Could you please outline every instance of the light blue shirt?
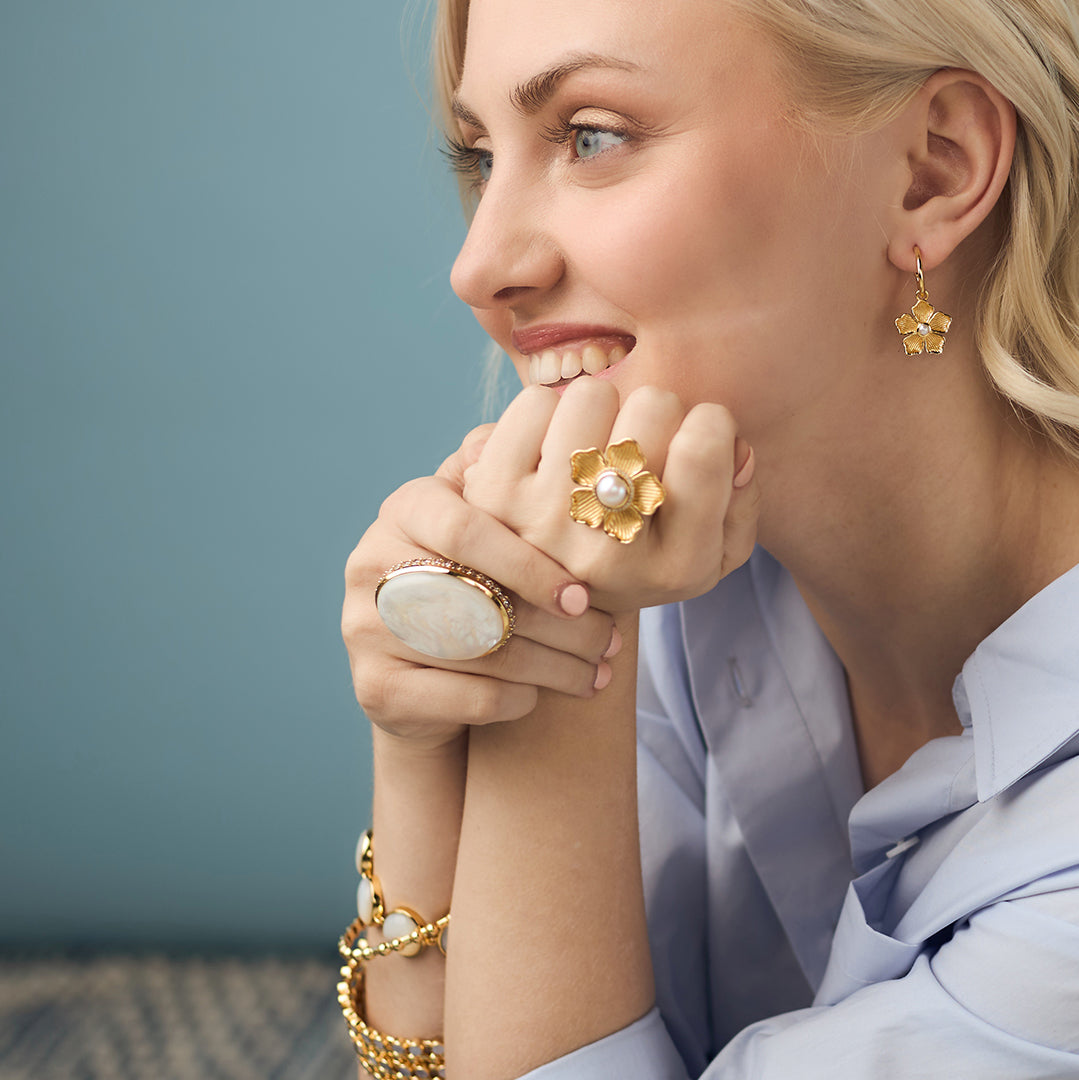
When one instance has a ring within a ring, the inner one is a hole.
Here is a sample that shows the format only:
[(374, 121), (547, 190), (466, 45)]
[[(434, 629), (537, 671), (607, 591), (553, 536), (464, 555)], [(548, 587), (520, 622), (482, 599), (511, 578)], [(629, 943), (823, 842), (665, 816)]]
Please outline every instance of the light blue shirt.
[(953, 695), (964, 733), (933, 740), (913, 754), (902, 769), (864, 794), (842, 669), (785, 570), (759, 549), (747, 565), (698, 600), (644, 612), (639, 710), (639, 788), (645, 891), (658, 1006), (636, 1024), (528, 1073), (528, 1080), (900, 1080), (1025, 1080), (1079, 1076), (1079, 566), (1044, 589), (979, 645), (956, 680)]

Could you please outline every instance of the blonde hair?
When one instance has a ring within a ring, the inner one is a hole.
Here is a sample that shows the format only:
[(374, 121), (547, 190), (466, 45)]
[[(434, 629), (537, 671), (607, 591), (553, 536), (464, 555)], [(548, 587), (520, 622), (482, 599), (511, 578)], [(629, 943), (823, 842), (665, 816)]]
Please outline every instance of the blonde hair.
[[(1079, 13), (1075, 0), (728, 0), (759, 25), (784, 53), (789, 65), (792, 97), (805, 120), (850, 131), (873, 131), (898, 113), (933, 71), (960, 67), (982, 75), (1014, 104), (1018, 117), (1017, 143), (1003, 206), (1004, 240), (979, 289), (975, 337), (987, 375), (1006, 400), (1050, 441), (1079, 463)], [(455, 128), (449, 109), (463, 66), (469, 0), (439, 0), (434, 33), (433, 76), (446, 130)]]

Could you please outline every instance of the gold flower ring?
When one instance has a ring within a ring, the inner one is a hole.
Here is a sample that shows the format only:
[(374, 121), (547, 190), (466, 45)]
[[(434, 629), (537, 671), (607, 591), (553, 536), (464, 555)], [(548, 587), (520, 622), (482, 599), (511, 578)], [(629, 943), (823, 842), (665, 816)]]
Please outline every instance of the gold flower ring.
[(654, 473), (646, 470), (646, 460), (637, 442), (631, 438), (609, 445), (602, 454), (596, 447), (575, 452), (571, 459), (572, 480), (578, 485), (571, 496), (570, 514), (574, 521), (596, 528), (602, 526), (607, 535), (623, 543), (631, 543), (642, 529), (644, 516), (653, 515), (665, 499), (665, 489)]

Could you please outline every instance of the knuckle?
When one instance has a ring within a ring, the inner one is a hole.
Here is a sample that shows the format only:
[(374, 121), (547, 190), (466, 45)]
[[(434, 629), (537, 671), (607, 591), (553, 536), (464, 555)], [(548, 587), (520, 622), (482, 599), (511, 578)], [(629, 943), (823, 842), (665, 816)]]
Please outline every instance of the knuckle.
[(378, 541), (380, 530), (377, 520), (365, 532), (358, 543), (349, 554), (345, 563), (344, 578), (347, 589), (363, 583), (369, 576), (373, 568), (373, 554), (378, 545)]
[(686, 422), (700, 428), (719, 432), (726, 436), (733, 436), (737, 430), (737, 425), (731, 412), (723, 405), (713, 402), (702, 402), (695, 405), (687, 414)]
[(341, 627), (341, 636), (348, 652), (350, 661), (354, 666), (364, 662), (372, 662), (375, 658), (389, 656), (385, 645), (391, 640), (389, 633), (378, 619), (373, 602), (369, 604), (360, 602), (358, 597), (355, 602), (346, 601), (342, 608)]
[(412, 490), (417, 481), (410, 481), (393, 491), (382, 500), (378, 513), (379, 518), (394, 517), (400, 512), (401, 508), (411, 502)]
[(617, 403), (618, 393), (608, 380), (587, 378), (574, 380), (567, 388), (562, 395), (562, 402), (569, 401), (579, 398), (586, 401), (590, 400), (600, 405)]
[(442, 554), (452, 553), (461, 553), (469, 547), (477, 527), (477, 515), (461, 501), (456, 501), (442, 509), (438, 517), (440, 548)]
[(351, 643), (356, 642), (361, 635), (363, 620), (359, 610), (359, 605), (346, 600), (342, 608), (341, 625), (340, 629), (342, 638), (347, 647)]
[(388, 495), (380, 505), (379, 518), (396, 518), (409, 515), (418, 506), (424, 506), (445, 489), (444, 483), (434, 477), (425, 476), (407, 481)]
[(523, 389), (518, 396), (518, 401), (530, 406), (541, 406), (545, 408), (557, 403), (559, 399), (557, 392), (547, 385), (531, 384)]
[(468, 696), (468, 722), (484, 724), (496, 722), (504, 718), (506, 699), (505, 685), (494, 678), (479, 678), (473, 680)]
[(486, 423), (474, 427), (462, 440), (461, 447), (466, 448), (478, 442), (485, 442), (490, 436), (496, 425), (493, 423)]
[(389, 672), (383, 671), (376, 674), (372, 664), (356, 664), (354, 668), (353, 682), (357, 701), (364, 713), (370, 718), (384, 718), (393, 714), (396, 697), (395, 682)]
[(467, 504), (473, 508), (498, 517), (498, 510), (507, 501), (505, 488), (480, 463), (471, 467), (465, 480), (463, 492)]
[(345, 565), (344, 576), (346, 587), (358, 583), (363, 576), (364, 559), (360, 549), (360, 544), (349, 553)]
[(687, 429), (684, 426), (672, 441), (670, 458), (676, 457), (682, 468), (714, 472), (718, 463), (730, 456), (731, 441), (725, 438), (721, 432), (713, 428)]
[(629, 394), (626, 400), (627, 406), (631, 401), (635, 407), (640, 406), (652, 413), (679, 415), (685, 410), (681, 401), (676, 392), (649, 385), (636, 388)]

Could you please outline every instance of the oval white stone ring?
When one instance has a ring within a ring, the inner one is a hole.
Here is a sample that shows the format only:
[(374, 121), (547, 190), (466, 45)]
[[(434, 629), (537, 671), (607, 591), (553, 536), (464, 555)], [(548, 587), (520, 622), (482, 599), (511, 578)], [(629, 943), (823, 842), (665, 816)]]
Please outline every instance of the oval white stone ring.
[(442, 558), (431, 557), (411, 560), (393, 566), (382, 575), (375, 588), (375, 604), (382, 621), (393, 634), (415, 651), (440, 659), (453, 660), (477, 659), (495, 652), (507, 642), (515, 629), (515, 611), (507, 593), (497, 582), (474, 569)]

